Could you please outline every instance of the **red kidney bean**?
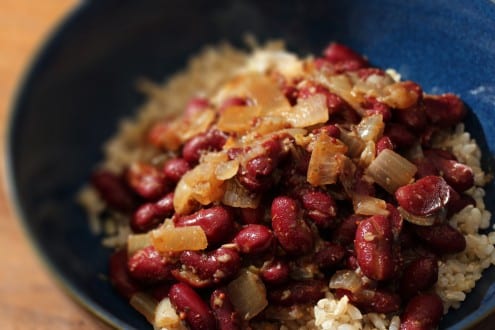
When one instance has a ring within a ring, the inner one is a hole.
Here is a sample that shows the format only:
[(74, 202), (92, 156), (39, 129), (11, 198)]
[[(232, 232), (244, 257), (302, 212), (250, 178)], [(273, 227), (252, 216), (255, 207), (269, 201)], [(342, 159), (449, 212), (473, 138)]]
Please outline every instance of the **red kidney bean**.
[(197, 164), (203, 151), (217, 151), (221, 150), (227, 139), (227, 136), (222, 132), (218, 130), (211, 130), (205, 133), (201, 133), (193, 137), (186, 142), (183, 147), (182, 152), (183, 159), (184, 159), (191, 164)]
[(341, 44), (336, 43), (332, 43), (328, 46), (327, 46), (323, 52), (325, 59), (333, 64), (340, 64), (341, 69), (353, 70), (360, 69), (369, 66), (368, 61), (361, 55), (356, 52), (350, 48)]
[(441, 299), (434, 292), (429, 294), (421, 294), (416, 296), (410, 300), (401, 316), (401, 321), (400, 330), (429, 330), (437, 328), (443, 313), (443, 304)]
[(356, 215), (351, 215), (343, 220), (339, 225), (334, 231), (332, 237), (332, 241), (338, 243), (343, 246), (346, 246), (353, 243), (358, 225), (358, 222), (364, 219), (360, 216)]
[(420, 179), (413, 183), (401, 187), (396, 190), (395, 196), (400, 206), (410, 213), (419, 216), (425, 216), (430, 215), (438, 211), (448, 203), (450, 196), (449, 186), (442, 177), (436, 176), (428, 176)]
[(244, 254), (251, 255), (255, 255), (263, 253), (270, 249), (275, 241), (274, 236), (271, 230), (267, 227), (263, 225), (255, 224), (250, 224), (241, 229), (236, 235), (232, 241), (238, 246), (240, 252)]
[(166, 193), (167, 188), (163, 174), (157, 169), (150, 165), (142, 163), (132, 163), (126, 171), (126, 178), (129, 185), (137, 194), (146, 199), (151, 200), (157, 199)]
[(290, 268), (287, 262), (282, 260), (276, 259), (268, 262), (264, 263), (260, 270), (260, 276), (263, 281), (267, 284), (272, 285), (279, 285), (283, 284), (287, 282), (289, 278)]
[(449, 188), (452, 190), (450, 192), (451, 196), (449, 201), (447, 205), (447, 217), (449, 217), (465, 208), (466, 206), (471, 205), (476, 206), (476, 202), (471, 196), (464, 194), (460, 194), (456, 192), (453, 188)]
[(265, 208), (262, 204), (256, 208), (241, 208), (240, 211), (240, 216), (242, 223), (247, 224), (258, 224), (264, 221)]
[(267, 293), (267, 297), (270, 303), (281, 306), (289, 306), (303, 304), (314, 304), (325, 296), (325, 290), (327, 287), (327, 283), (322, 280), (307, 280), (303, 281), (293, 281), (280, 287), (274, 288)]
[(171, 182), (176, 183), (180, 180), (185, 173), (190, 170), (190, 165), (185, 159), (181, 158), (174, 158), (165, 162), (163, 166), (163, 171), (165, 178)]
[(393, 150), (394, 150), (394, 144), (393, 144), (391, 139), (387, 136), (383, 136), (377, 141), (376, 146), (376, 155), (378, 155), (382, 151), (386, 149)]
[(126, 185), (122, 178), (106, 170), (96, 170), (91, 177), (91, 184), (98, 192), (100, 196), (110, 207), (120, 211), (129, 212), (133, 210), (136, 206), (136, 201), (133, 194)]
[(187, 325), (193, 330), (216, 330), (216, 321), (212, 311), (197, 293), (185, 283), (176, 283), (170, 288), (169, 299), (181, 318), (186, 321)]
[(235, 250), (228, 248), (221, 247), (215, 250), (207, 252), (187, 251), (183, 251), (180, 256), (181, 267), (178, 269), (173, 269), (172, 274), (177, 280), (185, 282), (194, 287), (202, 288), (211, 286), (219, 283), (223, 283), (234, 277), (238, 272), (241, 266), (241, 259), (239, 255)]
[(248, 105), (249, 101), (245, 98), (237, 97), (229, 97), (222, 102), (219, 108), (218, 112), (221, 113), (226, 109), (233, 106), (244, 106)]
[(401, 124), (397, 123), (387, 123), (384, 134), (385, 136), (389, 137), (393, 144), (399, 147), (408, 147), (412, 145), (416, 142), (417, 138), (407, 127)]
[(470, 188), (474, 185), (474, 175), (473, 171), (470, 166), (465, 165), (453, 160), (439, 159), (433, 162), (441, 173), (446, 182), (458, 192), (462, 192)]
[(430, 158), (426, 157), (424, 158), (420, 158), (413, 161), (417, 168), (417, 173), (416, 171), (415, 177), (418, 179), (428, 176), (437, 176), (440, 174)]
[(127, 249), (122, 249), (115, 252), (110, 256), (109, 263), (109, 278), (111, 283), (117, 290), (120, 294), (128, 299), (130, 299), (132, 295), (140, 291), (139, 285), (131, 278), (128, 271), (127, 262)]
[(404, 270), (400, 281), (399, 290), (402, 297), (411, 297), (418, 294), (420, 292), (428, 289), (436, 283), (438, 279), (438, 262), (437, 257), (431, 256), (426, 258), (420, 257), (411, 262)]
[(466, 241), (464, 236), (456, 229), (446, 223), (426, 227), (420, 226), (415, 226), (415, 231), (417, 235), (433, 249), (433, 252), (441, 254), (446, 254), (462, 252), (466, 247)]
[(195, 97), (191, 99), (190, 99), (185, 108), (184, 113), (184, 117), (190, 119), (190, 118), (194, 118), (197, 114), (203, 111), (207, 108), (208, 108), (210, 104), (208, 100), (208, 99), (201, 97)]
[(457, 96), (453, 94), (445, 94), (441, 95), (428, 95), (424, 97), (424, 102), (426, 115), (430, 122), (441, 127), (448, 127), (460, 123), (467, 113), (467, 109), (461, 99)]
[(140, 206), (134, 213), (131, 219), (130, 224), (132, 231), (136, 233), (144, 233), (157, 227), (163, 221), (162, 217), (158, 216), (157, 211), (156, 205), (153, 203), (147, 203)]
[(192, 226), (200, 226), (204, 231), (208, 241), (209, 247), (227, 242), (231, 237), (234, 227), (234, 221), (231, 212), (224, 206), (220, 206), (209, 207), (208, 209), (202, 209), (192, 214), (179, 216), (174, 218), (174, 222), (177, 227)]
[(386, 280), (392, 278), (395, 274), (396, 264), (392, 248), (393, 239), (392, 226), (389, 220), (383, 216), (375, 215), (360, 222), (356, 231), (355, 242), (355, 248), (357, 259), (363, 273), (368, 277), (375, 280)]
[(379, 102), (376, 98), (372, 97), (367, 97), (365, 101), (361, 105), (366, 111), (366, 113), (368, 116), (376, 114), (377, 115), (382, 115), (382, 118), (384, 122), (389, 122), (392, 116), (391, 108), (387, 105), (385, 103)]
[(336, 289), (336, 297), (341, 298), (344, 294), (349, 298), (350, 302), (363, 311), (367, 313), (390, 313), (397, 312), (400, 308), (401, 300), (399, 295), (382, 289), (363, 289), (353, 293), (344, 289)]
[(342, 261), (346, 255), (346, 250), (341, 246), (337, 244), (329, 242), (324, 242), (323, 246), (318, 249), (313, 258), (315, 264), (321, 269), (326, 269), (333, 268), (339, 265)]
[(337, 206), (334, 200), (330, 195), (323, 192), (317, 191), (308, 191), (302, 195), (302, 203), (307, 213), (307, 216), (313, 220), (317, 227), (321, 229), (325, 229), (330, 228), (335, 226), (335, 218), (337, 214)]
[(280, 245), (287, 253), (294, 254), (305, 254), (309, 252), (313, 249), (314, 242), (313, 235), (311, 230), (301, 217), (298, 206), (295, 200), (289, 197), (283, 196), (279, 196), (274, 199), (271, 206), (272, 226), (275, 235)]
[(174, 208), (173, 203), (174, 193), (170, 192), (157, 201), (155, 203), (156, 211), (158, 215), (165, 218), (168, 217), (172, 216), (174, 212)]
[(138, 251), (129, 258), (128, 263), (128, 268), (130, 276), (141, 283), (150, 284), (160, 282), (170, 278), (171, 270), (176, 266), (168, 258), (162, 255), (151, 246), (149, 246)]
[(219, 288), (212, 292), (210, 299), (210, 306), (214, 314), (217, 321), (218, 330), (234, 330), (241, 329), (241, 323), (239, 315), (235, 310), (233, 306), (229, 297), (228, 292), (225, 288)]

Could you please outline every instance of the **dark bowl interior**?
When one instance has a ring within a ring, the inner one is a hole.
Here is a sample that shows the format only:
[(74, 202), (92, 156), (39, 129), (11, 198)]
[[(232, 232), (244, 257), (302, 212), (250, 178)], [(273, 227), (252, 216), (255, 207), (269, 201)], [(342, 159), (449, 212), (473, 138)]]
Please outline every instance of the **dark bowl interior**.
[[(116, 131), (118, 119), (133, 114), (144, 98), (135, 91), (135, 79), (143, 76), (159, 81), (185, 65), (187, 58), (205, 45), (227, 40), (240, 47), (243, 34), (250, 31), (260, 39), (283, 38), (290, 49), (302, 55), (320, 51), (329, 41), (338, 40), (365, 54), (378, 66), (397, 68), (404, 78), (419, 82), (427, 92), (453, 92), (459, 94), (473, 111), (468, 116), (468, 128), (483, 146), (485, 169), (490, 169), (495, 149), (494, 119), (495, 97), (495, 3), (488, 1), (473, 1), (468, 4), (462, 0), (380, 1), (236, 1), (149, 0), (143, 1), (103, 0), (83, 3), (58, 30), (36, 59), (20, 90), (10, 123), (9, 142), (9, 177), (13, 196), (28, 231), (50, 267), (75, 296), (96, 313), (115, 326), (125, 328), (148, 328), (147, 322), (113, 291), (101, 275), (105, 274), (109, 251), (100, 246), (100, 238), (90, 234), (85, 213), (74, 201), (75, 194), (88, 179), (91, 170), (102, 157), (101, 144)], [(495, 308), (495, 270), (490, 268), (461, 308), (449, 314), (442, 323), (442, 328), (461, 329), (471, 325)], [(487, 188), (487, 204), (493, 212), (495, 193), (493, 184)]]

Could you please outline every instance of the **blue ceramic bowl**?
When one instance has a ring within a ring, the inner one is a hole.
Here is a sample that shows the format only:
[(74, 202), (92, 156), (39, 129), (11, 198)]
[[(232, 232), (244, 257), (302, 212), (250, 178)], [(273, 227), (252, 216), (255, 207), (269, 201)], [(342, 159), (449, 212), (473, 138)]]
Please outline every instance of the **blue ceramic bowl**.
[[(495, 149), (494, 119), (495, 101), (495, 3), (491, 1), (438, 0), (402, 1), (387, 0), (321, 1), (210, 1), (174, 0), (164, 1), (100, 0), (83, 2), (61, 26), (36, 58), (18, 94), (10, 122), (8, 140), (8, 173), (12, 195), (25, 226), (52, 271), (78, 300), (110, 324), (123, 328), (148, 328), (146, 321), (118, 297), (101, 275), (105, 274), (109, 251), (101, 247), (99, 238), (89, 232), (85, 213), (74, 201), (75, 194), (87, 180), (93, 166), (102, 159), (101, 144), (115, 132), (119, 119), (132, 114), (144, 98), (135, 92), (134, 83), (138, 77), (145, 76), (158, 81), (184, 66), (187, 58), (205, 45), (227, 40), (240, 46), (243, 33), (250, 32), (262, 39), (284, 38), (289, 48), (303, 54), (320, 51), (330, 40), (338, 40), (365, 54), (378, 66), (397, 68), (404, 78), (419, 82), (427, 92), (439, 93), (449, 91), (459, 94), (473, 111), (468, 116), (468, 128), (483, 146), (485, 170), (489, 168)], [(495, 310), (495, 268), (490, 268), (459, 310), (450, 313), (442, 322), (442, 328), (461, 329), (472, 326)], [(494, 184), (487, 187), (487, 204), (493, 212), (495, 202)]]

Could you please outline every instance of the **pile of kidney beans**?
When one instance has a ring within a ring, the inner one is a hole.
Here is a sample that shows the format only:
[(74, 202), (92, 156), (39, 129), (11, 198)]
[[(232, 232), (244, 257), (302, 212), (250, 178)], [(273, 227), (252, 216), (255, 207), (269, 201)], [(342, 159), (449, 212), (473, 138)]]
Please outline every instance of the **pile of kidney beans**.
[[(202, 153), (221, 150), (230, 134), (212, 128), (187, 140), (173, 157), (158, 165), (142, 162), (131, 164), (120, 176), (103, 169), (94, 172), (91, 182), (109, 208), (128, 215), (133, 233), (145, 233), (161, 225), (166, 218), (172, 218), (175, 226), (200, 226), (206, 234), (209, 247), (204, 251), (182, 251), (173, 256), (160, 254), (151, 245), (128, 257), (125, 248), (114, 253), (110, 260), (110, 279), (118, 291), (128, 299), (136, 292), (148, 292), (158, 300), (168, 296), (180, 316), (191, 329), (234, 329), (247, 328), (267, 318), (263, 312), (250, 321), (241, 320), (230, 300), (225, 286), (246, 266), (256, 269), (267, 290), (267, 298), (272, 309), (314, 304), (326, 294), (330, 277), (338, 270), (359, 270), (365, 280), (360, 289), (353, 292), (343, 289), (331, 290), (338, 297), (347, 296), (361, 311), (401, 315), (401, 329), (431, 329), (437, 326), (443, 313), (442, 302), (432, 288), (438, 279), (438, 261), (446, 255), (464, 251), (466, 244), (463, 234), (448, 224), (449, 217), (475, 201), (463, 192), (473, 185), (473, 171), (448, 151), (431, 148), (432, 137), (437, 131), (451, 128), (462, 120), (466, 110), (461, 100), (453, 94), (434, 96), (424, 94), (417, 83), (405, 82), (409, 91), (418, 95), (416, 103), (406, 110), (397, 110), (370, 97), (362, 105), (369, 114), (381, 114), (385, 123), (384, 135), (376, 142), (377, 154), (388, 148), (400, 153), (417, 144), (421, 145), (424, 157), (414, 161), (418, 169), (414, 181), (390, 194), (380, 187), (362, 179), (363, 170), (356, 170), (353, 189), (361, 194), (377, 197), (386, 201), (389, 215), (362, 216), (354, 214), (352, 204), (341, 184), (312, 187), (305, 178), (311, 152), (298, 148), (297, 158), (286, 146), (296, 144), (290, 135), (275, 135), (263, 143), (264, 153), (250, 160), (240, 168), (236, 177), (244, 187), (261, 198), (260, 206), (254, 209), (229, 207), (218, 203), (201, 207), (191, 214), (181, 215), (174, 213), (173, 198), (175, 185), (185, 173), (196, 166)], [(298, 88), (301, 84), (283, 80), (279, 86), (293, 106), (300, 98), (316, 93), (325, 95), (331, 119), (313, 131), (339, 139), (339, 123), (359, 123), (360, 117), (348, 103), (322, 85), (312, 84), (312, 88)], [(372, 68), (368, 60), (343, 45), (332, 43), (314, 63), (317, 68), (335, 73), (354, 72), (364, 79), (371, 74), (386, 75), (381, 69)], [(397, 209), (399, 206), (411, 214), (421, 217), (435, 216), (434, 225), (422, 226), (405, 221)], [(207, 99), (195, 98), (187, 106), (185, 116), (193, 116), (212, 104)], [(160, 131), (154, 127), (146, 142), (160, 147)], [(229, 98), (220, 106), (243, 105), (250, 101), (242, 98)], [(234, 148), (227, 151), (231, 160), (246, 151), (241, 148)]]

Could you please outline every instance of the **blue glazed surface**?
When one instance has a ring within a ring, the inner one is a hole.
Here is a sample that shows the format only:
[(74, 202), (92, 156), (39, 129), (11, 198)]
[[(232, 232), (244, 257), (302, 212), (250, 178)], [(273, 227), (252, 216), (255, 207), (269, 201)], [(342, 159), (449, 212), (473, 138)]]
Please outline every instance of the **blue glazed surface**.
[[(468, 117), (467, 126), (483, 147), (485, 169), (490, 169), (495, 149), (494, 118), (495, 98), (495, 4), (490, 1), (473, 1), (468, 4), (463, 0), (377, 1), (293, 1), (290, 5), (284, 1), (218, 1), (214, 2), (183, 0), (160, 1), (101, 0), (83, 4), (58, 30), (44, 48), (30, 70), (18, 95), (11, 119), (8, 144), (8, 167), (11, 190), (22, 218), (35, 244), (51, 268), (74, 295), (107, 321), (119, 328), (148, 328), (147, 322), (118, 297), (100, 274), (105, 274), (109, 251), (100, 247), (100, 238), (90, 234), (84, 212), (74, 202), (75, 193), (86, 182), (93, 167), (102, 157), (101, 144), (114, 133), (120, 118), (133, 114), (143, 98), (135, 92), (135, 79), (144, 76), (159, 81), (182, 67), (189, 56), (205, 45), (226, 40), (240, 46), (243, 33), (251, 32), (260, 39), (283, 38), (290, 49), (303, 55), (320, 51), (330, 40), (338, 40), (365, 54), (378, 66), (395, 68), (407, 79), (418, 81), (427, 92), (437, 93), (449, 91), (459, 94), (473, 111)], [(464, 329), (495, 309), (495, 270), (490, 268), (459, 310), (449, 314), (442, 322), (442, 328)], [(487, 206), (493, 212), (495, 193), (493, 184), (487, 188)]]

